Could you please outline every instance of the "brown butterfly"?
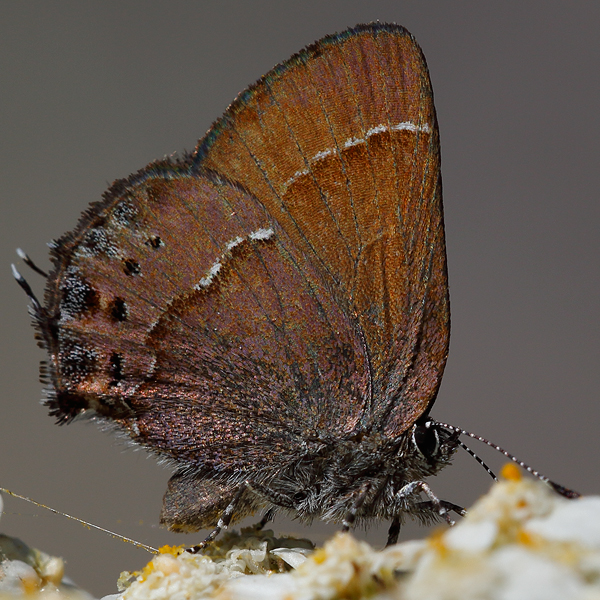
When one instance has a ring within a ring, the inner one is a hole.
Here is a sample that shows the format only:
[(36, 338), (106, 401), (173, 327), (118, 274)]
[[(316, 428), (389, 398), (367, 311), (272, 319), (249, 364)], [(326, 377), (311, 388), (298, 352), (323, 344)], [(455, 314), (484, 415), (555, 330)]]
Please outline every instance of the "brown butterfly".
[[(30, 296), (39, 339), (50, 355), (43, 376), (51, 384), (46, 403), (60, 424), (85, 414), (110, 424), (176, 467), (164, 499), (161, 522), (179, 532), (213, 527), (209, 542), (225, 524), (265, 507), (267, 520), (279, 509), (308, 522), (315, 517), (349, 527), (356, 521), (391, 519), (389, 542), (394, 542), (406, 514), (426, 522), (463, 509), (438, 498), (423, 480), (448, 465), (465, 431), (429, 418), (447, 359), (450, 325), (441, 186), (439, 136), (430, 80), (423, 54), (411, 34), (397, 25), (369, 23), (323, 39), (277, 66), (239, 96), (188, 156), (155, 162), (128, 178), (117, 182), (85, 212), (76, 228), (52, 245), (53, 270), (48, 277), (43, 307), (20, 275), (16, 277)], [(572, 497), (577, 494), (552, 483), (559, 492)]]

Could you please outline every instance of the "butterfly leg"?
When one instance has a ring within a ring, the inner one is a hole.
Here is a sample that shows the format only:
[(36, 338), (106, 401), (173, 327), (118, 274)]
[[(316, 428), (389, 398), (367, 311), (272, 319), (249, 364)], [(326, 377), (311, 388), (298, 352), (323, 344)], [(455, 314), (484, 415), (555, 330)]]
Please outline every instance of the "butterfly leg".
[(397, 543), (401, 526), (401, 521), (399, 517), (394, 517), (388, 531), (388, 538), (386, 543), (386, 547)]
[[(451, 511), (462, 517), (463, 517), (467, 514), (467, 510), (460, 506), (455, 504), (448, 501), (440, 500), (440, 505), (445, 508), (449, 512)], [(424, 509), (428, 510), (432, 510), (437, 507), (430, 501), (425, 501), (417, 504), (418, 507)]]
[(201, 543), (185, 550), (188, 552), (194, 554), (200, 552), (218, 536), (222, 529), (227, 529), (233, 514), (243, 494), (248, 488), (248, 483), (244, 482), (239, 487), (235, 495), (223, 512), (216, 526)]
[[(394, 517), (388, 531), (388, 538), (386, 543), (386, 547), (397, 543), (401, 526), (401, 521), (399, 517)], [(447, 501), (441, 500), (438, 503), (449, 512), (452, 511), (462, 517), (466, 516), (467, 512), (463, 507)], [(428, 510), (432, 510), (437, 507), (432, 501), (419, 502), (417, 507)]]
[(442, 506), (446, 507), (448, 511), (452, 511), (462, 517), (466, 516), (467, 512), (466, 509), (460, 506), (447, 501), (441, 501)]
[(352, 505), (342, 522), (342, 531), (345, 532), (349, 531), (356, 519), (358, 512), (362, 506), (371, 487), (370, 482), (364, 482), (360, 488)]
[(433, 492), (427, 483), (420, 481), (416, 481), (408, 483), (397, 492), (397, 499), (402, 500), (422, 491), (429, 499), (429, 501), (438, 514), (444, 518), (449, 525), (453, 525), (456, 523), (450, 518), (448, 503), (439, 499)]
[[(295, 508), (295, 505), (292, 499), (288, 496), (275, 491), (255, 482), (246, 481), (246, 487), (251, 491), (261, 498), (265, 499), (275, 505), (291, 509)], [(265, 516), (265, 518), (268, 514), (268, 511)]]
[(269, 508), (265, 513), (261, 520), (253, 526), (256, 531), (261, 531), (269, 522), (273, 520), (276, 511), (275, 508)]

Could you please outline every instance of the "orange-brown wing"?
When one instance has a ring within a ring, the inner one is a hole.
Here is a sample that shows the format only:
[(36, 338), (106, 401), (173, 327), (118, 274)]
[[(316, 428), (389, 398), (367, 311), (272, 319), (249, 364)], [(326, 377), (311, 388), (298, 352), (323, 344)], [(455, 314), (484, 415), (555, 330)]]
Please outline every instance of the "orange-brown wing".
[(410, 34), (400, 26), (371, 23), (319, 41), (270, 72), (239, 96), (199, 143), (193, 160), (196, 170), (211, 169), (239, 182), (260, 200), (270, 218), (277, 223), (320, 272), (342, 309), (359, 323), (369, 353), (373, 379), (373, 397), (358, 400), (372, 402), (362, 424), (394, 436), (406, 430), (435, 399), (447, 357), (449, 334), (449, 309), (441, 190), (439, 138), (430, 80), (422, 52)]
[(116, 184), (101, 203), (91, 207), (74, 232), (57, 241), (54, 251), (55, 269), (49, 279), (45, 307), (37, 320), (50, 356), (49, 371), (54, 390), (48, 401), (52, 412), (63, 422), (89, 409), (126, 429), (134, 440), (180, 463), (202, 470), (242, 470), (268, 468), (276, 457), (284, 459), (308, 441), (347, 435), (355, 429), (365, 406), (354, 399), (368, 397), (368, 370), (364, 348), (356, 326), (334, 301), (317, 271), (294, 247), (278, 225), (271, 222), (261, 205), (242, 188), (218, 177), (190, 174), (186, 165), (156, 164), (128, 180)]

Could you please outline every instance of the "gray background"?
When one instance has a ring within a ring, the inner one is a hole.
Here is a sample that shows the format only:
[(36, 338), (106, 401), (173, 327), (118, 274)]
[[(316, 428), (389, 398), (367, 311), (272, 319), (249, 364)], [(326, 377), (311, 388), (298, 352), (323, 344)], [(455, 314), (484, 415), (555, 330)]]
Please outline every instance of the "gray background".
[[(600, 8), (596, 2), (369, 1), (239, 2), (3, 2), (0, 24), (1, 137), (0, 289), (2, 293), (1, 343), (0, 485), (151, 544), (196, 542), (201, 536), (177, 537), (157, 528), (158, 513), (169, 472), (140, 452), (131, 452), (89, 423), (57, 428), (39, 403), (38, 362), (44, 354), (36, 348), (26, 312), (26, 299), (8, 271), (16, 247), (24, 247), (44, 268), (47, 264), (45, 243), (74, 226), (81, 211), (100, 196), (109, 183), (172, 151), (190, 148), (239, 91), (277, 63), (319, 37), (365, 21), (390, 20), (404, 25), (417, 36), (429, 63), (441, 130), (447, 239), (453, 319), (451, 352), (434, 415), (493, 439), (560, 482), (587, 493), (599, 493), (600, 444), (598, 438), (600, 254), (598, 180), (600, 157)], [(42, 549), (66, 557), (69, 575), (98, 595), (113, 591), (120, 570), (140, 568), (149, 557), (142, 551), (18, 501), (7, 499), (0, 529)], [(490, 486), (486, 473), (464, 455), (432, 484), (444, 498), (468, 505)], [(279, 532), (309, 532), (296, 524), (279, 518), (274, 525)], [(378, 545), (384, 540), (387, 523), (370, 531), (368, 538)], [(314, 525), (309, 534), (316, 540), (335, 529)], [(26, 275), (41, 295), (42, 280), (31, 272)], [(503, 459), (482, 451), (496, 469)]]

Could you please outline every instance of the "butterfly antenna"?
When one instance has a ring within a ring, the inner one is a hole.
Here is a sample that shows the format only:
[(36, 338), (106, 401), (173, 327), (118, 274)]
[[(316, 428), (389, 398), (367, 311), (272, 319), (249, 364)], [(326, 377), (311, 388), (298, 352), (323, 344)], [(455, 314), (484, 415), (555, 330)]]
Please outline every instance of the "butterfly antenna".
[[(502, 454), (509, 459), (517, 464), (535, 477), (551, 486), (555, 491), (563, 496), (571, 499), (581, 497), (579, 493), (554, 482), (544, 475), (531, 467), (501, 447), (482, 437), (455, 426), (445, 423), (434, 421), (437, 425), (479, 441), (489, 446)], [(474, 453), (459, 441), (459, 444), (465, 449), (496, 479), (496, 478), (490, 470)]]
[(0, 487), (0, 491), (11, 496), (28, 502), (34, 505), (45, 509), (49, 511), (75, 521), (80, 523), (86, 527), (95, 529), (105, 533), (116, 539), (132, 544), (137, 547), (145, 550), (153, 554), (159, 554), (159, 550), (148, 545), (142, 543), (99, 526), (68, 514), (57, 510), (36, 501), (28, 497), (17, 494), (5, 488)]
[(495, 481), (499, 481), (496, 475), (482, 459), (472, 450), (465, 444), (460, 440), (458, 440), (458, 444), (478, 462)]

